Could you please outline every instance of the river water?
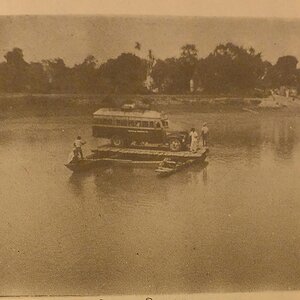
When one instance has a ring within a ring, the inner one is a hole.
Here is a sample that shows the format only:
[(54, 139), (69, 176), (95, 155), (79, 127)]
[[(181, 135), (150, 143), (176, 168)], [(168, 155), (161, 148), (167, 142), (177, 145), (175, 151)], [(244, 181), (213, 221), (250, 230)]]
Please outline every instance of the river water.
[(86, 155), (97, 143), (91, 136), (90, 117), (27, 117), (1, 120), (0, 139), (0, 229), (0, 295), (53, 295), (140, 294), (253, 291), (300, 289), (300, 265), (300, 117), (290, 112), (234, 113), (176, 113), (171, 118), (175, 125), (189, 130), (191, 126), (200, 129), (203, 120), (208, 122), (211, 132), (209, 163), (204, 169), (196, 166), (164, 179), (158, 178), (152, 169), (135, 169), (123, 167), (104, 168), (80, 174), (72, 174), (64, 165), (74, 138), (80, 133), (88, 143), (84, 148)]

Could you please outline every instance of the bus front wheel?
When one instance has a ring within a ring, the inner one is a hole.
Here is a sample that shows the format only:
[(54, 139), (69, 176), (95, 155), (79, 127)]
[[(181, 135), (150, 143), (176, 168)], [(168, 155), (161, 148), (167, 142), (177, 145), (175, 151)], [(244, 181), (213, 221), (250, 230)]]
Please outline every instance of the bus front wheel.
[(180, 140), (176, 138), (173, 138), (169, 140), (169, 149), (174, 152), (180, 151), (182, 147), (181, 141)]

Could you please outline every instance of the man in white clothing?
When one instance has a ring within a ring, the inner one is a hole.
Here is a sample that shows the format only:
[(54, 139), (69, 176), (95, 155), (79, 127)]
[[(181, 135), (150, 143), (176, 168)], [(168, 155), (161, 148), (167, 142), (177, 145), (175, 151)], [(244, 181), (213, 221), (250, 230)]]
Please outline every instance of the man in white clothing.
[(195, 132), (195, 128), (192, 128), (189, 134), (191, 140), (190, 151), (195, 152), (197, 151), (198, 145), (198, 135), (196, 131)]

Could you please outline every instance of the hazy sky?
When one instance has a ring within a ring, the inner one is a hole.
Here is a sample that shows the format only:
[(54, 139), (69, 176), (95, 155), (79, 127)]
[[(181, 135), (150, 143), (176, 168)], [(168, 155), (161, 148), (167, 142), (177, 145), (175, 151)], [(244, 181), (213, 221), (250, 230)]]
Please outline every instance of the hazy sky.
[(218, 43), (224, 43), (230, 41), (246, 47), (251, 46), (263, 53), (263, 57), (273, 62), (280, 56), (289, 54), (297, 56), (300, 61), (300, 20), (262, 19), (240, 18), (176, 17), (135, 17), (117, 16), (113, 17), (105, 16), (1, 16), (0, 20), (0, 59), (3, 60), (3, 55), (14, 47), (19, 47), (23, 50), (26, 61), (36, 61), (58, 57), (62, 57), (68, 65), (82, 62), (87, 55), (92, 54), (101, 62), (118, 55), (122, 52), (133, 52), (136, 40), (142, 44), (142, 50), (138, 55), (145, 56), (148, 49), (152, 49), (155, 56), (162, 58), (170, 56), (178, 56), (180, 47), (186, 43), (195, 43), (199, 51), (199, 57), (208, 55)]
[(158, 15), (208, 16), (265, 17), (274, 17), (293, 18), (300, 17), (300, 0), (1, 0), (0, 14), (4, 15), (19, 14), (98, 14), (102, 14)]

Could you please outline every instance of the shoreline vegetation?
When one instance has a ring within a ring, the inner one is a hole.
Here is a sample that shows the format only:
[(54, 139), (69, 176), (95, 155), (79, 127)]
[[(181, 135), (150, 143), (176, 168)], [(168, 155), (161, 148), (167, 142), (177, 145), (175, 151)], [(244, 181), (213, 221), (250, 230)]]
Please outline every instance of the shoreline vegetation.
[(61, 57), (46, 59), (36, 62), (28, 62), (24, 59), (23, 50), (16, 47), (4, 54), (4, 61), (0, 63), (0, 93), (51, 94), (75, 94), (138, 95), (186, 95), (204, 98), (208, 95), (236, 95), (246, 97), (256, 97), (260, 98), (267, 97), (274, 93), (282, 95), (288, 94), (296, 97), (300, 86), (300, 70), (297, 66), (299, 61), (295, 56), (287, 55), (279, 57), (275, 64), (265, 60), (263, 54), (252, 47), (247, 48), (232, 43), (220, 44), (213, 49), (207, 57), (199, 57), (195, 44), (186, 44), (181, 47), (177, 56), (159, 59), (151, 49), (147, 49), (148, 53), (144, 58), (141, 53), (142, 44), (136, 41), (131, 51), (121, 53), (118, 57), (109, 59), (105, 62), (99, 63), (95, 56), (89, 55), (80, 63), (73, 66), (67, 66)]

